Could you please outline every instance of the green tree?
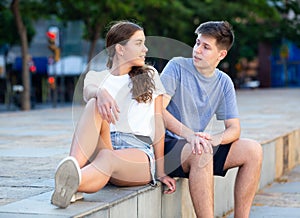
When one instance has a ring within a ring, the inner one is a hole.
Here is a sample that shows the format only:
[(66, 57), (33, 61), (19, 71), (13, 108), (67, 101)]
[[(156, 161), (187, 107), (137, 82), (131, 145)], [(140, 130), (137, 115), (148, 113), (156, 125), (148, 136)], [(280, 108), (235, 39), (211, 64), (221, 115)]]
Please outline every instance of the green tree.
[(171, 38), (186, 42), (192, 37), (186, 32), (191, 30), (186, 27), (189, 27), (190, 19), (193, 15), (193, 8), (189, 8), (185, 6), (181, 0), (160, 0), (158, 1), (151, 1), (146, 4), (138, 4), (136, 8), (139, 14), (143, 15), (139, 18), (143, 23), (143, 27), (145, 27), (147, 35), (158, 36), (162, 36)]
[[(239, 52), (242, 52), (242, 55), (250, 58), (257, 53), (257, 42), (261, 40), (271, 40), (274, 36), (274, 28), (278, 24), (280, 17), (276, 9), (268, 4), (266, 0), (247, 0), (237, 1), (231, 0), (227, 1), (221, 0), (207, 0), (200, 3), (196, 3), (196, 1), (190, 1), (190, 7), (195, 7), (195, 12), (193, 18), (194, 24), (197, 25), (202, 22), (210, 20), (228, 20), (233, 26), (237, 40), (235, 46), (239, 46)], [(198, 7), (194, 6), (197, 4)]]
[[(136, 21), (143, 24), (141, 25), (146, 28), (147, 34), (156, 35), (163, 35), (171, 37), (179, 36), (181, 31), (175, 31), (184, 28), (185, 24), (184, 20), (175, 23), (173, 22), (168, 22), (168, 20), (182, 17), (186, 17), (192, 13), (182, 5), (180, 1), (168, 0), (146, 0), (142, 1), (132, 0), (126, 0), (122, 1), (116, 0), (91, 0), (87, 2), (84, 0), (78, 0), (75, 2), (72, 0), (57, 0), (57, 9), (56, 14), (62, 21), (81, 20), (84, 22), (85, 29), (83, 38), (90, 41), (90, 48), (88, 56), (88, 61), (90, 61), (94, 53), (97, 40), (101, 37), (103, 37), (107, 26), (111, 21), (127, 19)], [(168, 17), (168, 19), (163, 19), (163, 17)]]
[(26, 1), (14, 0), (11, 1), (7, 0), (3, 0), (0, 4), (0, 16), (1, 20), (0, 27), (0, 44), (8, 44), (10, 47), (14, 45), (21, 45), (22, 67), (22, 84), (25, 90), (22, 92), (21, 105), (21, 110), (31, 110), (31, 102), (30, 97), (31, 89), (29, 69), (28, 70), (27, 62), (29, 58), (28, 47), (35, 33), (32, 23), (33, 19), (38, 17), (39, 7), (41, 5), (39, 0), (30, 0)]
[(16, 24), (20, 38), (21, 42), (22, 63), (22, 81), (24, 89), (22, 93), (22, 100), (21, 104), (23, 110), (30, 110), (31, 108), (31, 103), (30, 99), (31, 93), (29, 69), (28, 70), (27, 61), (29, 60), (28, 47), (27, 30), (22, 19), (22, 16), (20, 11), (19, 0), (13, 0), (10, 6), (15, 18)]
[(102, 35), (108, 22), (114, 19), (117, 15), (124, 18), (130, 15), (137, 15), (131, 6), (130, 1), (104, 0), (89, 0), (91, 1), (79, 0), (75, 1), (71, 0), (61, 0), (51, 1), (44, 1), (47, 2), (56, 2), (55, 8), (56, 6), (57, 10), (53, 13), (62, 21), (60, 22), (65, 22), (75, 20), (79, 20), (83, 21), (85, 30), (83, 38), (90, 42), (90, 47), (88, 57), (88, 61), (90, 61), (94, 53), (97, 41)]
[[(195, 38), (193, 36), (195, 28), (201, 23), (210, 20), (227, 20), (232, 24), (235, 31), (236, 39), (234, 46), (225, 61), (228, 60), (232, 67), (239, 57), (245, 57), (250, 59), (258, 55), (258, 42), (276, 43), (280, 43), (282, 39), (288, 39), (300, 46), (299, 28), (300, 23), (298, 19), (300, 11), (299, 1), (291, 0), (206, 0), (146, 0), (142, 1), (134, 0), (89, 0), (91, 1), (79, 0), (75, 1), (71, 0), (4, 0), (0, 2), (0, 16), (1, 20), (0, 27), (0, 43), (7, 42), (12, 45), (21, 41), (16, 38), (11, 24), (12, 20), (12, 15), (6, 10), (9, 6), (20, 2), (19, 10), (23, 16), (21, 18), (27, 32), (28, 39), (26, 41), (30, 42), (31, 34), (30, 23), (32, 20), (53, 15), (62, 23), (74, 20), (79, 20), (83, 21), (85, 30), (83, 38), (90, 41), (90, 48), (88, 56), (89, 61), (95, 52), (95, 46), (98, 39), (105, 35), (107, 24), (111, 21), (124, 19), (137, 21), (146, 29), (146, 35), (169, 37), (183, 42), (193, 47)], [(24, 43), (24, 38), (19, 37), (22, 41)], [(24, 81), (26, 81), (26, 75), (24, 75)]]
[(274, 30), (275, 39), (280, 42), (283, 39), (287, 39), (291, 41), (300, 47), (300, 22), (299, 18), (300, 14), (300, 1), (290, 0), (279, 1), (275, 0), (271, 0), (270, 3), (277, 10), (281, 17), (280, 23), (279, 21), (277, 25), (278, 26)]
[(236, 38), (235, 43), (231, 51), (224, 61), (228, 61), (230, 64), (230, 75), (235, 78), (235, 64), (240, 57), (246, 57), (247, 59), (251, 59), (257, 56), (258, 52), (258, 46), (260, 42), (267, 42), (269, 43), (276, 42), (282, 33), (281, 31), (277, 32), (274, 30), (281, 29), (279, 27), (282, 19), (280, 14), (276, 8), (266, 0), (243, 0), (239, 1), (231, 0), (205, 0), (200, 2), (195, 0), (182, 0), (187, 8), (193, 9), (193, 14), (191, 17), (189, 29), (190, 28), (194, 30), (200, 23), (211, 20), (226, 20), (232, 24)]

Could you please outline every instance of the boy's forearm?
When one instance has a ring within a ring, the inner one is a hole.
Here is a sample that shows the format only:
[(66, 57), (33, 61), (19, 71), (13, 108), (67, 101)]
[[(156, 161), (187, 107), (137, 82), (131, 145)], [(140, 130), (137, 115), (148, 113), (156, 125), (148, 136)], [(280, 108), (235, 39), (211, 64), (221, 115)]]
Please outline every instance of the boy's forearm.
[(237, 140), (240, 136), (240, 128), (237, 126), (232, 126), (227, 128), (222, 132), (212, 135), (212, 142), (213, 146), (216, 146), (222, 144), (227, 144)]
[(172, 132), (179, 136), (180, 136), (186, 139), (190, 136), (195, 134), (193, 130), (184, 125), (179, 121), (169, 112), (165, 109), (163, 112), (163, 115), (165, 123), (166, 129), (167, 129)]

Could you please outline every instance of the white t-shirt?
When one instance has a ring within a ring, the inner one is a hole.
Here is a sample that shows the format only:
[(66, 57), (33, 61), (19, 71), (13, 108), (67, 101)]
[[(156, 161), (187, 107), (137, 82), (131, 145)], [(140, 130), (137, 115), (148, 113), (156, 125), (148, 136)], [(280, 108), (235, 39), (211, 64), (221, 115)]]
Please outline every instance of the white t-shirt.
[(114, 126), (114, 124), (110, 124), (110, 131), (117, 131), (127, 133), (132, 133), (138, 135), (150, 136), (153, 141), (155, 132), (154, 105), (154, 101), (157, 96), (165, 93), (164, 87), (161, 82), (157, 71), (152, 67), (154, 75), (155, 89), (153, 92), (152, 101), (145, 103), (139, 103), (134, 99), (132, 98), (131, 87), (131, 80), (128, 74), (117, 76), (112, 75), (108, 70), (103, 71), (99, 72), (93, 71), (89, 71), (85, 77), (84, 86), (91, 84), (97, 84), (99, 88), (105, 88), (115, 100), (120, 109), (119, 119)]

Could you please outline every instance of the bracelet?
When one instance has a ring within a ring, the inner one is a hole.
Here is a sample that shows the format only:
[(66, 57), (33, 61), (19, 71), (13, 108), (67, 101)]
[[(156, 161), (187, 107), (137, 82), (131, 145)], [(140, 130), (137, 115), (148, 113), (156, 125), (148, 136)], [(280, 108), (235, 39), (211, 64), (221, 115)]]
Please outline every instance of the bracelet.
[(100, 85), (97, 89), (95, 94), (94, 97), (95, 98), (97, 99), (97, 95), (100, 89), (101, 89)]
[(164, 176), (157, 177), (157, 180), (162, 181), (160, 180), (168, 175), (164, 175)]

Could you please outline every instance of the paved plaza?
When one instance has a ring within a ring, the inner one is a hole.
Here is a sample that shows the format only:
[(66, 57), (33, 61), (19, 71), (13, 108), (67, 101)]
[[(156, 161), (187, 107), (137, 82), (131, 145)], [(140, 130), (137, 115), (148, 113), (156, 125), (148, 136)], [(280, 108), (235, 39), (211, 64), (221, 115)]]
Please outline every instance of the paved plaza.
[[(82, 106), (76, 106), (37, 109), (26, 112), (20, 111), (0, 111), (0, 118), (0, 217), (5, 217), (5, 208), (12, 203), (54, 190), (54, 183), (53, 178), (56, 166), (60, 160), (68, 154), (74, 128), (82, 110)], [(300, 129), (300, 89), (270, 89), (238, 90), (237, 95), (242, 127), (242, 137), (252, 138), (262, 143), (280, 136), (294, 130)], [(296, 167), (293, 171), (257, 193), (252, 210), (251, 217), (286, 217), (284, 218), (300, 217), (300, 167)], [(18, 217), (23, 217), (20, 213)]]

